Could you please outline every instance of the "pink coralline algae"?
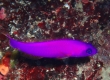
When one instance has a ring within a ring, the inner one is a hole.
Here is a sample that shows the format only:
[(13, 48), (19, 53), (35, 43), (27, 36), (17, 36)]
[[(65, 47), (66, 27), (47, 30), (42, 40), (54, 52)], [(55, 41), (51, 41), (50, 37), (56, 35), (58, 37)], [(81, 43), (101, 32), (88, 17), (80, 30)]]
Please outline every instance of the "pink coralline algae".
[(5, 9), (3, 8), (1, 8), (0, 13), (0, 18), (2, 21), (5, 17), (6, 19), (6, 16)]

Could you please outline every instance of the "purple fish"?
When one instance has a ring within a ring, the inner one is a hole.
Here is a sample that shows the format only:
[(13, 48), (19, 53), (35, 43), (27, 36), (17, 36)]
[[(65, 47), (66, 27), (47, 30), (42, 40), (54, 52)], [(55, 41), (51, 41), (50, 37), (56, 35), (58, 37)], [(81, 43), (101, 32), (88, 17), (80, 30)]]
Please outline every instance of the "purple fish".
[(12, 47), (17, 49), (29, 55), (31, 55), (37, 57), (41, 57), (54, 58), (58, 58), (73, 57), (83, 57), (92, 56), (97, 53), (97, 50), (92, 44), (83, 42), (76, 40), (68, 40), (70, 39), (62, 40), (64, 39), (60, 40), (54, 40), (39, 42), (28, 42), (30, 43), (22, 42), (18, 41), (11, 38), (10, 39), (10, 44)]

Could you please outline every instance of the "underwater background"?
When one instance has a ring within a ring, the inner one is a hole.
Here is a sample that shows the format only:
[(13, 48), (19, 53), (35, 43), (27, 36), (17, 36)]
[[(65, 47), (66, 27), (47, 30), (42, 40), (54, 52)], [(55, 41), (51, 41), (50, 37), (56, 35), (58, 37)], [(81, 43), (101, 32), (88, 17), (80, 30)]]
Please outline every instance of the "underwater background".
[[(110, 80), (110, 0), (0, 0), (0, 80)], [(97, 48), (98, 52), (96, 55), (88, 57), (76, 58), (66, 58), (62, 59), (56, 58), (44, 58), (27, 55), (11, 47), (9, 43), (9, 39), (3, 34), (7, 34), (9, 35), (13, 38), (17, 40), (27, 42), (31, 42), (35, 41), (37, 42), (46, 40), (63, 39), (69, 39), (80, 40), (86, 42), (88, 42), (92, 44)]]

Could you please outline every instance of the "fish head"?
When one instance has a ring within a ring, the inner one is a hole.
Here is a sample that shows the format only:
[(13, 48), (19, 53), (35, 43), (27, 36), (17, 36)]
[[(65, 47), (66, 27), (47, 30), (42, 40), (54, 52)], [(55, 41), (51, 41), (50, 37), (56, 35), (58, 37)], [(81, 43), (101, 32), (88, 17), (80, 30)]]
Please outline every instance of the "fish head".
[(82, 52), (82, 56), (84, 57), (91, 56), (95, 55), (97, 52), (97, 50), (92, 44), (88, 43), (87, 42), (85, 50)]
[(73, 55), (71, 56), (74, 57), (86, 57), (95, 55), (97, 52), (97, 50), (92, 44), (88, 43), (84, 44), (86, 43), (83, 44), (75, 49), (74, 51), (75, 51)]

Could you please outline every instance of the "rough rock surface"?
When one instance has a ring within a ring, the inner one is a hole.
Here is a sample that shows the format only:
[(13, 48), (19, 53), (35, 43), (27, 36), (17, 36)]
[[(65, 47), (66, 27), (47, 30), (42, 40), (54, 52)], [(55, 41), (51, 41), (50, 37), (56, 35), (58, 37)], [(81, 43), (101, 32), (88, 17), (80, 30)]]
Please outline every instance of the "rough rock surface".
[[(22, 56), (23, 54), (22, 52), (18, 52), (18, 54), (16, 58), (8, 57), (4, 58), (7, 60), (3, 60), (3, 58), (7, 52), (11, 52), (10, 53), (11, 56), (13, 52), (13, 48), (8, 44), (8, 40), (4, 35), (0, 33), (0, 54), (1, 62), (2, 60), (4, 65), (5, 64), (10, 67), (10, 72), (6, 75), (2, 75), (2, 73), (1, 72), (0, 78), (4, 80), (110, 80), (110, 67), (109, 69), (110, 63), (110, 7), (110, 0), (0, 0), (0, 32), (5, 32), (9, 34), (14, 38), (19, 40), (28, 42), (35, 41), (40, 41), (53, 39), (66, 38), (82, 40), (83, 41), (92, 43), (98, 50), (98, 54), (92, 57), (82, 58), (78, 58), (56, 59), (48, 59), (44, 58), (38, 59), (33, 59), (26, 55)], [(8, 65), (13, 62), (14, 60), (16, 63), (13, 68)]]

